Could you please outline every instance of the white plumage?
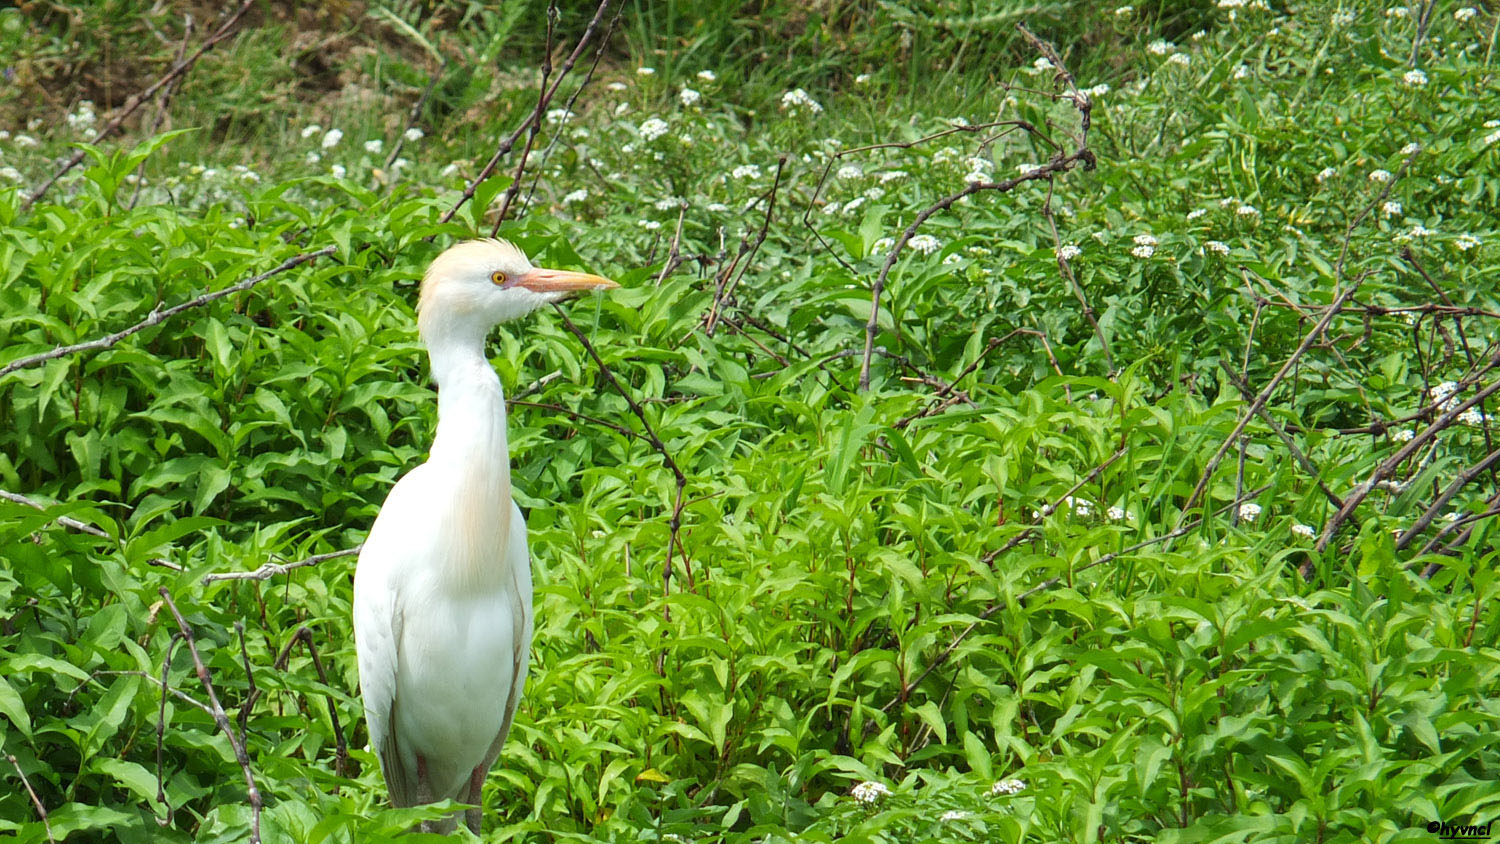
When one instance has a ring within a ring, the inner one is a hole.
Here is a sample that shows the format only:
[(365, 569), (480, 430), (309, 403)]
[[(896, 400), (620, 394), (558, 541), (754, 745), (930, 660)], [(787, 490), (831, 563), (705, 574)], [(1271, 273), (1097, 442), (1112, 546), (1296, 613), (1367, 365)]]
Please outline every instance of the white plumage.
[[(500, 382), (484, 354), (486, 336), (497, 323), (519, 317), (577, 292), (615, 287), (614, 283), (594, 275), (534, 268), (520, 251), (505, 241), (483, 240), (456, 244), (433, 261), (422, 282), (418, 323), (439, 389), (438, 427), (428, 461), (409, 472), (392, 488), (367, 538), (356, 568), (353, 612), (361, 688), (372, 747), (378, 753), (393, 805), (409, 806), (450, 799), (479, 806), (484, 778), (499, 754), (517, 708), (526, 677), (532, 629), (532, 588), (525, 524), (511, 493), (504, 399)], [(457, 824), (457, 815), (427, 826), (428, 831), (449, 832)], [(478, 834), (481, 814), (477, 808), (467, 812), (467, 826)]]

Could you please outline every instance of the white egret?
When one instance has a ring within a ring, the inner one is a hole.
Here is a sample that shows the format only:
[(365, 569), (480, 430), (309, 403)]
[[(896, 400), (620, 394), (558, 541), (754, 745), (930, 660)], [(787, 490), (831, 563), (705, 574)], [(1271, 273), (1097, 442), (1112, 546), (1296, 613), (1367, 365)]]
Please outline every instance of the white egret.
[[(512, 498), (504, 400), (499, 379), (485, 356), (485, 340), (493, 327), (580, 292), (618, 287), (613, 281), (583, 273), (534, 268), (519, 249), (501, 240), (477, 240), (457, 244), (434, 259), (420, 289), (418, 325), (438, 388), (438, 425), (428, 461), (403, 476), (388, 494), (359, 557), (355, 576), (353, 611), (360, 682), (371, 743), (380, 760), (392, 803), (398, 808), (451, 799), (479, 806), (482, 785), (509, 731), (527, 673), (532, 626), (532, 585), (524, 520)], [(450, 832), (458, 823), (457, 815), (423, 826), (429, 831)], [(467, 811), (467, 827), (479, 833), (480, 810)]]

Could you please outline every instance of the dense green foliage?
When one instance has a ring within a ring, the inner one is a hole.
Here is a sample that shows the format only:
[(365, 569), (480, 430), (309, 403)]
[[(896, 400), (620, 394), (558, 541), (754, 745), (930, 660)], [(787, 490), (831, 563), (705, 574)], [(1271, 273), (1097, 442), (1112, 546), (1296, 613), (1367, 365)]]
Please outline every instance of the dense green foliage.
[[(1048, 161), (1055, 149), (1036, 135), (944, 130), (1019, 117), (1070, 152), (1079, 115), (1001, 5), (925, 2), (740, 8), (631, 4), (573, 113), (549, 115), (526, 172), (523, 208), (499, 229), (540, 263), (607, 273), (625, 288), (567, 309), (687, 475), (680, 543), (665, 579), (675, 477), (577, 338), (550, 311), (496, 333), (492, 357), (509, 396), (512, 458), (538, 585), (533, 673), (510, 741), (485, 791), (486, 841), (1427, 841), (1427, 822), (1483, 823), (1500, 813), (1500, 619), (1485, 406), (1422, 434), (1448, 407), (1495, 383), (1500, 330), (1494, 13), (1248, 4), (1098, 11), (1086, 3), (1031, 22), (1091, 93), (1095, 168), (974, 195), (935, 215), (900, 255), (882, 301), (870, 391), (857, 388), (872, 284), (893, 240), (918, 213), (975, 178), (1006, 178)], [(181, 608), (265, 798), (264, 841), (402, 841), (424, 810), (390, 811), (360, 715), (349, 619), (351, 556), (259, 581), (202, 579), (356, 546), (394, 480), (424, 458), (437, 411), (413, 317), (417, 277), (445, 244), (488, 232), (515, 158), (447, 225), (437, 220), (535, 99), (535, 57), (544, 40), (540, 5), (371, 4), (362, 18), (265, 8), (189, 75), (171, 108), (178, 130), (84, 143), (96, 118), (67, 66), (132, 39), (169, 60), (177, 45), (142, 33), (148, 10), (129, 3), (0, 10), (0, 44), (28, 84), (64, 86), (51, 112), (0, 96), (0, 114), (43, 122), (0, 139), (0, 364), (103, 335), (331, 244), (335, 251), (120, 341), (0, 376), (0, 488), (49, 505), (0, 502), (0, 755), (0, 828), (20, 841), (244, 841), (252, 819), (243, 773), (206, 700), (161, 589)], [(436, 55), (453, 57), (401, 158), (386, 164)], [(320, 57), (342, 83), (313, 92), (308, 45), (324, 30), (369, 47)], [(23, 202), (73, 144), (89, 158), (33, 207)], [(1248, 407), (1232, 379), (1258, 392), (1295, 358), (1242, 439), (1231, 436)], [(1331, 302), (1356, 283), (1350, 304), (1306, 350), (1297, 350)], [(1413, 438), (1423, 445), (1362, 495), (1362, 483)], [(569, 5), (556, 34), (568, 46), (592, 10)], [(1360, 504), (1340, 520), (1321, 487)], [(850, 791), (868, 780), (890, 790), (866, 803)], [(294, 635), (305, 625), (329, 678)], [(337, 769), (339, 730), (353, 758)]]

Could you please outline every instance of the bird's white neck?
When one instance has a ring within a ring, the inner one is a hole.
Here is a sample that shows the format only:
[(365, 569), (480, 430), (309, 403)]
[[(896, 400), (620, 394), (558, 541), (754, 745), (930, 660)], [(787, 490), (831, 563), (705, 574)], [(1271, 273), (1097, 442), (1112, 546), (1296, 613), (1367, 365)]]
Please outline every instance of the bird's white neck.
[(438, 426), (428, 462), (451, 489), (437, 491), (449, 499), (442, 532), (451, 546), (446, 552), (453, 584), (460, 589), (510, 581), (511, 573), (504, 570), (512, 510), (505, 404), (500, 381), (484, 354), (484, 331), (425, 333), (433, 375), (438, 385)]

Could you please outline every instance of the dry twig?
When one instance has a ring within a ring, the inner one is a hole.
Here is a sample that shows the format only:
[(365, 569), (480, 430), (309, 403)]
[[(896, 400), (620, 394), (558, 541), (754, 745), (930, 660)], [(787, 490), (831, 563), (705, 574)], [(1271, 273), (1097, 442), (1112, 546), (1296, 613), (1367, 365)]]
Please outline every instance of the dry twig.
[(51, 360), (82, 352), (109, 348), (126, 338), (147, 328), (157, 325), (182, 312), (205, 305), (222, 298), (250, 289), (264, 281), (305, 263), (334, 253), (338, 247), (330, 245), (315, 251), (300, 254), (288, 259), (272, 269), (226, 288), (207, 293), (165, 309), (155, 308), (145, 319), (120, 331), (85, 342), (57, 348), (13, 361), (0, 368), (0, 378), (21, 369), (32, 367)]
[(163, 587), (158, 590), (174, 618), (191, 654), (197, 675), (206, 692), (215, 722), (227, 737), (245, 778), (248, 798), (252, 812), (250, 844), (260, 844), (260, 818), (263, 802), (255, 781), (242, 736), (236, 734), (233, 726), (225, 714), (212, 684), (210, 672), (202, 661), (190, 629), (174, 602), (168, 589)]

